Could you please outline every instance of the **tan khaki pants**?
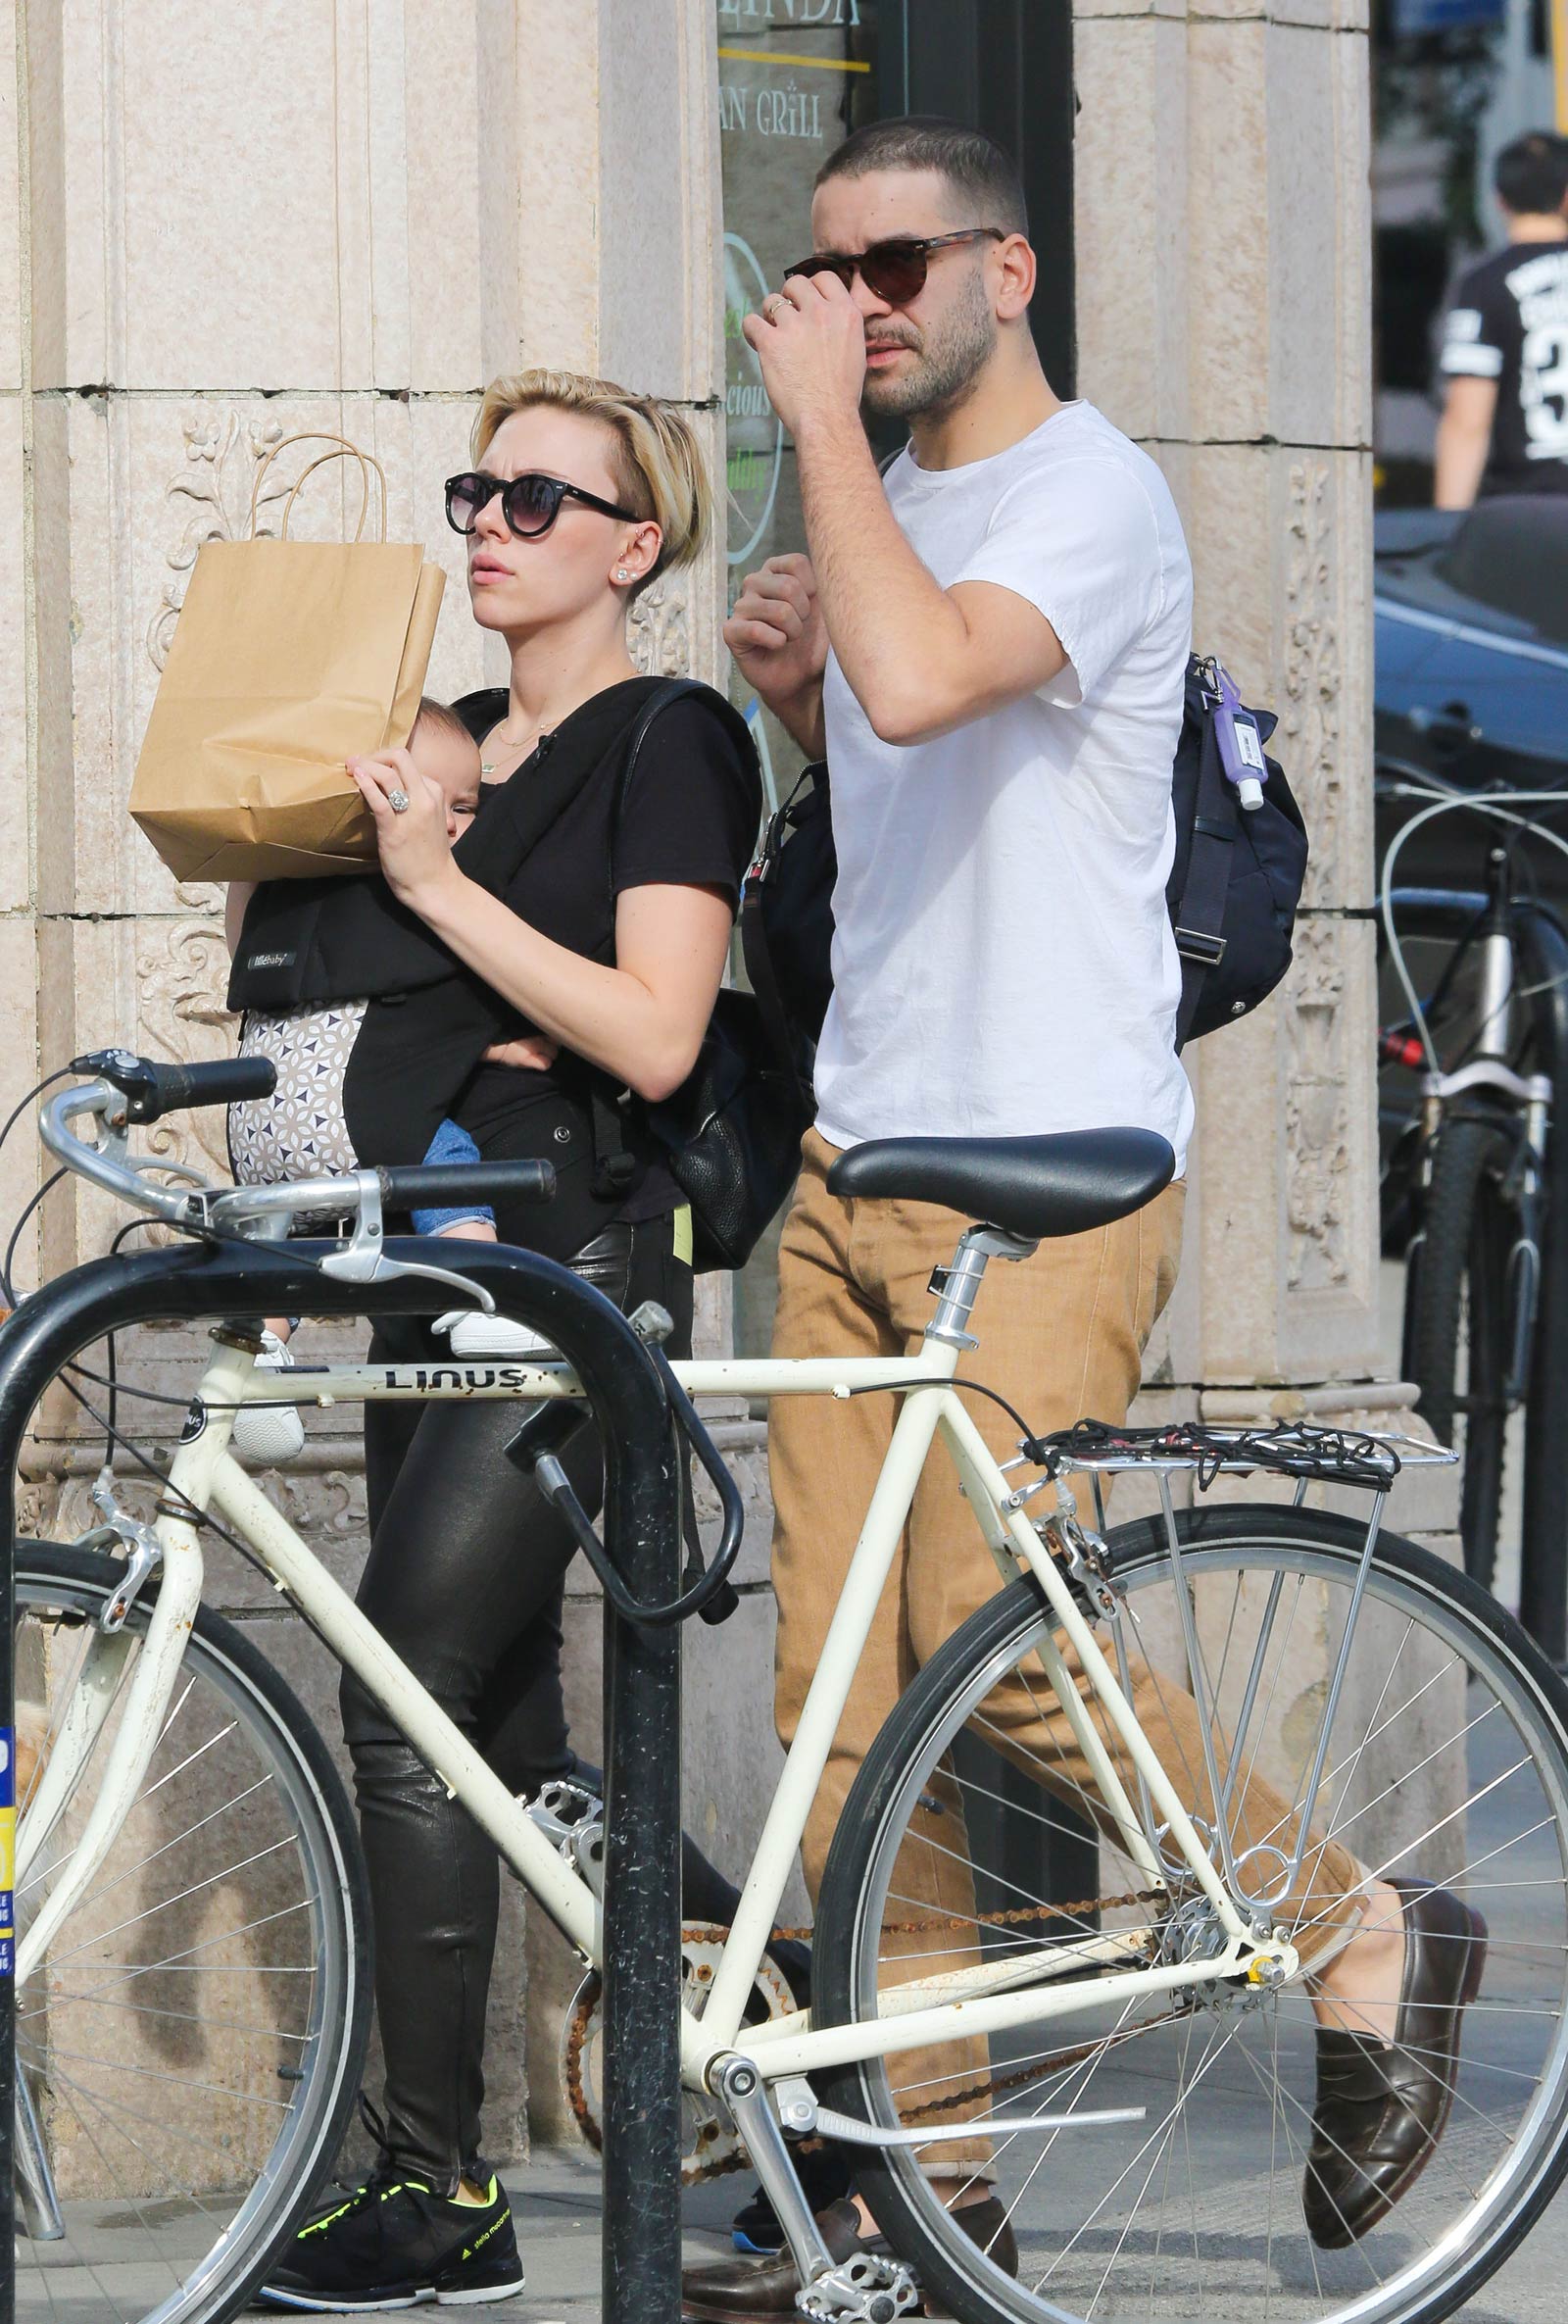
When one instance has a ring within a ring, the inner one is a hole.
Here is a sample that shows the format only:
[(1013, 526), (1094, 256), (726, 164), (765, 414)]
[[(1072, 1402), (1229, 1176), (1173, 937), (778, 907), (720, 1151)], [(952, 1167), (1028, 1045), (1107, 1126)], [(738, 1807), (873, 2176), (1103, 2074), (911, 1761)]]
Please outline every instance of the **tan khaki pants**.
[[(1101, 1230), (1044, 1243), (1026, 1261), (991, 1261), (971, 1319), (980, 1345), (958, 1367), (1002, 1393), (1043, 1433), (1087, 1417), (1121, 1423), (1140, 1385), (1142, 1352), (1176, 1281), (1185, 1189), (1176, 1183), (1139, 1213)], [(836, 1152), (812, 1131), (805, 1142), (802, 1176), (782, 1238), (774, 1356), (916, 1355), (932, 1312), (931, 1268), (951, 1261), (967, 1219), (937, 1205), (835, 1198), (824, 1181)], [(897, 1416), (897, 1399), (870, 1395), (851, 1399), (780, 1398), (770, 1407), (769, 1447), (774, 1508), (773, 1576), (777, 1598), (776, 1714), (781, 1741), (791, 1743)], [(942, 1643), (1002, 1585), (997, 1567), (939, 1450), (926, 1465), (803, 1840), (804, 1870), (814, 1899), (837, 1821), (863, 1757), (899, 1696)], [(1089, 1766), (1065, 1716), (1041, 1684), (1009, 1681), (986, 1704), (987, 1722), (1012, 1739), (1011, 1756), (1084, 1812), (1100, 1805)], [(1184, 1800), (1199, 1816), (1211, 1813), (1197, 1706), (1166, 1677), (1152, 1683), (1146, 1663), (1132, 1699), (1141, 1724)], [(917, 1822), (895, 1869), (900, 1913), (974, 1914), (972, 1885), (955, 1836), (952, 1794), (937, 1842), (925, 1845)], [(1362, 1873), (1346, 1850), (1332, 1843), (1308, 1852), (1296, 1897), (1281, 1902), (1282, 1917), (1312, 1917), (1323, 1947), (1356, 1911)], [(889, 2071), (902, 2089), (917, 2078), (932, 2097), (946, 2076), (957, 2087), (984, 2074), (984, 2046), (968, 2042), (893, 2058)], [(1289, 1803), (1253, 1774), (1230, 1807), (1238, 1833), (1290, 1847), (1296, 1826)], [(997, 1459), (1011, 1458), (1018, 1430), (989, 1398), (965, 1400)], [(931, 1971), (932, 1935), (883, 1936), (884, 1958), (908, 1952), (911, 1976)], [(1131, 1770), (1097, 1706), (1093, 1719), (1134, 1800)]]

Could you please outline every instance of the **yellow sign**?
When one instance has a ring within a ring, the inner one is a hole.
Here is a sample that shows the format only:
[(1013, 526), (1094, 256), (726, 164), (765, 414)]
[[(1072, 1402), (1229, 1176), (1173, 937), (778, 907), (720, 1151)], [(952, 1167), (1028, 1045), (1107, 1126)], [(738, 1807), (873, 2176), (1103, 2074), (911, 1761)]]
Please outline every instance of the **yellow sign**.
[[(801, 54), (749, 49), (720, 44), (716, 52), (720, 58), (767, 65), (793, 71), (797, 69), (814, 69), (837, 73), (869, 74), (871, 70), (870, 62), (843, 59), (810, 57)], [(1558, 6), (1564, 5), (1564, 0), (1555, 0)]]

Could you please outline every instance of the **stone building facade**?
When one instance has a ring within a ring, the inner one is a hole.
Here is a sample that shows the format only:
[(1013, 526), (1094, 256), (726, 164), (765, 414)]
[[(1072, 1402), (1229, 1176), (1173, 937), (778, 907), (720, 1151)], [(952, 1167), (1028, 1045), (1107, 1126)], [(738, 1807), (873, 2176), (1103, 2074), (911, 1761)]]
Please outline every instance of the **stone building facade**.
[[(720, 57), (792, 18), (815, 25), (847, 0), (6, 0), (0, 11), (0, 668), (14, 712), (0, 732), (0, 1063), (7, 1103), (71, 1054), (112, 1040), (165, 1059), (217, 1056), (231, 1039), (218, 893), (174, 884), (125, 816), (125, 793), (184, 587), (201, 541), (244, 531), (257, 463), (285, 433), (326, 427), (365, 445), (386, 469), (389, 536), (422, 540), (452, 574), (430, 683), (449, 696), (500, 674), (466, 617), (461, 545), (442, 522), (440, 480), (463, 463), (482, 382), (536, 361), (616, 375), (687, 406), (721, 464), (725, 416)], [(1275, 1002), (1194, 1057), (1200, 1117), (1182, 1285), (1150, 1362), (1151, 1405), (1222, 1416), (1262, 1411), (1284, 1390), (1316, 1412), (1386, 1411), (1409, 1399), (1375, 1379), (1376, 1183), (1370, 758), (1368, 135), (1366, 0), (1077, 0), (1072, 20), (1077, 387), (1157, 457), (1176, 489), (1198, 568), (1198, 633), (1282, 719), (1282, 745), (1314, 839), (1298, 964)], [(738, 1409), (718, 1418), (754, 1504), (740, 1618), (691, 1639), (686, 1777), (691, 1827), (718, 1855), (738, 1859), (771, 1753), (763, 1432)], [(364, 1500), (356, 1440), (332, 1413), (314, 1416), (306, 1459), (274, 1487), (296, 1523), (341, 1575), (364, 1555)], [(637, 642), (646, 667), (722, 678), (723, 543), (706, 565), (643, 601)], [(74, 1411), (41, 1410), (26, 1478), (29, 1518), (41, 1531), (78, 1531), (102, 1444)], [(524, 1934), (514, 1902), (496, 1985), (491, 2143), (500, 2155), (524, 2138)], [(257, 1626), (313, 1709), (332, 1720), (333, 1673), (274, 1599), (216, 1555), (213, 1597)], [(59, 1192), (23, 1247), (24, 1284), (102, 1249), (113, 1221), (95, 1195)], [(536, 2129), (554, 2128), (553, 2029), (567, 1966), (538, 1938), (530, 1946)], [(597, 1608), (572, 1602), (572, 1706), (590, 1749), (597, 1719)], [(135, 1375), (164, 1390), (192, 1376), (187, 1339), (148, 1331)], [(37, 1153), (19, 1135), (0, 1158), (0, 1211), (11, 1217), (38, 1185)], [(313, 489), (306, 529), (336, 538), (355, 514), (351, 492)], [(211, 1119), (170, 1128), (171, 1150), (222, 1169)], [(702, 1331), (711, 1349), (729, 1332), (728, 1288), (707, 1283)]]

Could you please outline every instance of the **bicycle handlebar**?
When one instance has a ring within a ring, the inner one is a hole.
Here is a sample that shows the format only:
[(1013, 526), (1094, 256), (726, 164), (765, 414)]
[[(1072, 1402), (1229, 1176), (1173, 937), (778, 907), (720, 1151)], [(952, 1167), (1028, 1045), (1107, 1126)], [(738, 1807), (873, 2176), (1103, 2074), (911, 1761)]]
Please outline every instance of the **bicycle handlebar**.
[(384, 1168), (378, 1172), (384, 1206), (394, 1211), (439, 1208), (470, 1202), (510, 1201), (525, 1203), (546, 1203), (554, 1197), (557, 1171), (547, 1160), (513, 1160)]
[[(133, 1124), (151, 1123), (176, 1108), (229, 1103), (273, 1094), (276, 1072), (269, 1060), (254, 1058), (164, 1065), (117, 1048), (78, 1057), (73, 1067), (96, 1075), (49, 1099), (40, 1112), (39, 1134), (46, 1147), (69, 1168), (129, 1204), (192, 1232), (220, 1228), (242, 1235), (285, 1232), (290, 1215), (357, 1215), (373, 1196), (390, 1211), (495, 1201), (537, 1203), (553, 1199), (557, 1172), (548, 1161), (527, 1159), (382, 1168), (245, 1188), (210, 1184), (194, 1171), (160, 1159), (134, 1160), (127, 1151), (126, 1130)], [(93, 1142), (69, 1125), (85, 1115), (98, 1125)], [(157, 1182), (170, 1176), (187, 1181), (183, 1188)]]
[(270, 1097), (275, 1092), (276, 1076), (272, 1062), (261, 1057), (241, 1057), (208, 1062), (160, 1063), (119, 1048), (86, 1054), (72, 1061), (72, 1070), (104, 1078), (125, 1098), (125, 1120), (137, 1124), (152, 1123), (172, 1112)]

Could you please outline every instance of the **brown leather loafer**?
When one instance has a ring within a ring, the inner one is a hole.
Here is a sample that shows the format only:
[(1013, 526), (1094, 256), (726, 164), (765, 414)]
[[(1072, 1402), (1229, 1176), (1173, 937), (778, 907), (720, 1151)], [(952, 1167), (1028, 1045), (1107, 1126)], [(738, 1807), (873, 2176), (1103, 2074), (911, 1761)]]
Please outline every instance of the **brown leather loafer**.
[(1303, 2183), (1303, 2211), (1313, 2243), (1327, 2250), (1347, 2249), (1382, 2220), (1412, 2185), (1434, 2151), (1451, 2111), (1458, 2067), (1461, 2013), (1479, 1992), (1487, 1952), (1486, 1921), (1449, 1892), (1416, 1880), (1390, 1881), (1401, 1897), (1407, 1949), (1393, 2046), (1339, 2029), (1319, 2028), (1317, 2035), (1317, 2090), (1313, 2137)]
[[(787, 2250), (775, 2256), (758, 2259), (732, 2258), (685, 2269), (682, 2280), (682, 2315), (709, 2324), (773, 2324), (773, 2320), (793, 2318), (802, 2282)], [(1017, 2248), (1002, 2202), (994, 2198), (960, 2207), (953, 2215), (972, 2241), (986, 2250), (993, 2262), (1009, 2275), (1017, 2275)], [(858, 2211), (853, 2200), (841, 2200), (815, 2215), (824, 2245), (837, 2263), (858, 2252), (885, 2253), (890, 2247), (882, 2236), (862, 2237)]]

